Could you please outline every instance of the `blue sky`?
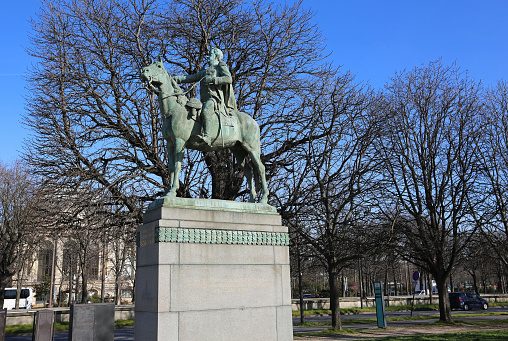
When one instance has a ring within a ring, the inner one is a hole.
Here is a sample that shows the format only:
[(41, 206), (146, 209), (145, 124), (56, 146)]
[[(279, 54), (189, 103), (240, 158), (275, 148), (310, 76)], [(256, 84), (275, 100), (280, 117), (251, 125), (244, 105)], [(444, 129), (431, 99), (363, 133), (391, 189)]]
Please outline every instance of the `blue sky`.
[[(486, 86), (494, 85), (498, 79), (508, 79), (508, 0), (487, 0), (481, 1), (459, 0), (303, 0), (303, 5), (316, 11), (315, 19), (327, 41), (327, 49), (333, 53), (330, 60), (357, 75), (357, 81), (369, 82), (374, 88), (381, 88), (396, 71), (412, 68), (442, 58), (445, 64), (455, 62), (476, 79), (482, 79)], [(2, 49), (0, 60), (0, 161), (9, 162), (15, 160), (22, 149), (23, 140), (30, 132), (23, 128), (21, 120), (25, 104), (23, 96), (27, 94), (23, 75), (33, 62), (23, 48), (28, 46), (29, 20), (39, 8), (39, 0), (19, 0), (15, 1), (4, 1), (0, 7), (0, 42)]]

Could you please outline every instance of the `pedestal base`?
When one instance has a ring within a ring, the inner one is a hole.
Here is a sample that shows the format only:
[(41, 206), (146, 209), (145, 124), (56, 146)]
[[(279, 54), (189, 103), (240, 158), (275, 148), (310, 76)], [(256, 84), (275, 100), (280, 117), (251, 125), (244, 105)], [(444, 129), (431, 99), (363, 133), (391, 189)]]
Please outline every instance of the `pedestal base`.
[(135, 341), (165, 340), (196, 341), (204, 340), (285, 341), (292, 340), (292, 329), (288, 240), (287, 227), (281, 226), (280, 216), (269, 205), (239, 203), (226, 201), (175, 198), (168, 203), (153, 206), (144, 216), (144, 225), (138, 228), (137, 235), (138, 246), (136, 280)]

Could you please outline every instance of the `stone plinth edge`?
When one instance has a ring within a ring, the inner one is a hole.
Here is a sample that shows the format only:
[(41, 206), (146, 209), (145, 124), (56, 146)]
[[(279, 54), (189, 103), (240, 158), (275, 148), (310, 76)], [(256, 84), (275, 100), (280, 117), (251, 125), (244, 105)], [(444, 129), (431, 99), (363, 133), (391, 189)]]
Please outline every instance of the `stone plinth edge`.
[(147, 212), (161, 207), (194, 209), (207, 210), (213, 210), (228, 211), (250, 213), (278, 214), (276, 208), (267, 204), (239, 202), (235, 201), (212, 199), (176, 198), (170, 198), (164, 197), (155, 200), (148, 207)]

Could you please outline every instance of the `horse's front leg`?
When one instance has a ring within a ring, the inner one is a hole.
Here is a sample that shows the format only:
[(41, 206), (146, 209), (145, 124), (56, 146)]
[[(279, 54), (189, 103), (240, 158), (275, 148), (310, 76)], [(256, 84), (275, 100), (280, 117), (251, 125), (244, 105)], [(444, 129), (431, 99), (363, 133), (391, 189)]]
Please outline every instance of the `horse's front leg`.
[(185, 141), (181, 139), (175, 139), (172, 150), (173, 153), (170, 167), (170, 175), (172, 174), (170, 181), (170, 189), (166, 196), (169, 197), (176, 197), (176, 193), (179, 188), (179, 176), (181, 169), (181, 164), (183, 160), (183, 155), (184, 151)]

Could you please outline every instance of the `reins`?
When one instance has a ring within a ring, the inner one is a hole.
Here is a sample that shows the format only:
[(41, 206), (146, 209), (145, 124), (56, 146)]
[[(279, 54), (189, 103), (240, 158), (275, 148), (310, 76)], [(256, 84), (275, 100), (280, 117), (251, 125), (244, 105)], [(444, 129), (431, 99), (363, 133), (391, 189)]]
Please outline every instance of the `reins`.
[[(173, 96), (177, 96), (184, 95), (188, 94), (195, 86), (203, 80), (206, 76), (203, 76), (200, 80), (192, 84), (190, 88), (188, 90), (180, 92), (181, 93), (174, 93), (170, 94), (168, 93), (164, 93), (161, 91), (157, 90), (157, 88), (151, 84), (151, 80), (150, 79), (147, 83), (150, 85), (151, 89), (146, 86), (148, 85), (144, 84), (144, 88), (147, 90), (158, 94), (161, 93), (166, 96), (161, 99), (164, 99)], [(167, 71), (165, 71), (169, 78), (173, 81), (174, 81), (173, 77), (171, 77)]]

